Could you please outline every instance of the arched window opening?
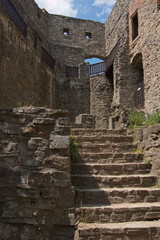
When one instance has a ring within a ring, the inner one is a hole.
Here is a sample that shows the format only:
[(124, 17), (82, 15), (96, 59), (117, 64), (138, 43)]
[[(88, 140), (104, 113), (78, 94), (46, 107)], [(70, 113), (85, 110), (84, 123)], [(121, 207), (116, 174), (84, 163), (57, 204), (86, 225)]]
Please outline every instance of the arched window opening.
[(94, 58), (89, 58), (85, 59), (85, 62), (89, 64), (89, 75), (93, 75), (100, 74), (104, 73), (104, 61), (102, 59), (93, 57)]
[(145, 101), (144, 100), (144, 76), (143, 65), (142, 54), (137, 54), (134, 58), (132, 62), (132, 63), (135, 73), (136, 78), (135, 82), (134, 99), (134, 104), (136, 108), (137, 109), (139, 110), (144, 108)]

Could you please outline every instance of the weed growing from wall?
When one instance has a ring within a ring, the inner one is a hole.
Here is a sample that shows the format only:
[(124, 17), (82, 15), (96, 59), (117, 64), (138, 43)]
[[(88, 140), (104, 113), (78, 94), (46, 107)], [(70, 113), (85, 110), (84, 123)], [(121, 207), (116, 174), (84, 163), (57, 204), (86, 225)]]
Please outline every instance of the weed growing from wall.
[(76, 161), (77, 157), (77, 142), (75, 141), (75, 137), (72, 135), (70, 135), (70, 153), (71, 161), (74, 162)]
[(143, 126), (145, 119), (144, 113), (140, 111), (140, 112), (135, 110), (131, 110), (133, 111), (130, 111), (128, 121), (129, 119), (129, 125), (131, 129), (138, 128), (136, 127)]
[(149, 115), (148, 113), (145, 123), (147, 126), (158, 124), (160, 123), (160, 111), (156, 111), (158, 112)]
[(145, 114), (141, 111), (132, 110), (129, 115), (128, 121), (129, 119), (129, 125), (131, 129), (133, 129), (145, 126), (149, 126), (157, 124), (160, 124), (160, 111), (154, 112), (156, 113), (148, 114), (145, 116)]

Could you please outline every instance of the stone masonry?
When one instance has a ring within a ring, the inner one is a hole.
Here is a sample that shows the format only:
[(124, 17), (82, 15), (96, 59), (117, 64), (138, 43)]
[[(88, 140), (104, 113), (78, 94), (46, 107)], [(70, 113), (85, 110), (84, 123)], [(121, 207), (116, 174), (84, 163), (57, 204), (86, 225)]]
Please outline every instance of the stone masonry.
[(133, 133), (134, 141), (137, 146), (138, 150), (144, 153), (146, 162), (151, 162), (153, 166), (152, 167), (152, 173), (158, 176), (158, 179), (160, 179), (160, 124), (156, 124), (158, 125), (150, 126), (134, 130)]
[[(58, 107), (58, 96), (57, 73), (58, 65), (55, 66), (55, 72), (46, 63), (41, 60), (41, 49), (42, 45), (46, 49), (50, 49), (49, 45), (46, 40), (45, 32), (46, 26), (46, 20), (47, 14), (38, 8), (34, 1), (29, 0), (26, 9), (26, 1), (19, 1), (12, 1), (17, 10), (27, 25), (27, 34), (25, 38), (9, 17), (6, 11), (0, 6), (0, 57), (0, 86), (1, 84), (0, 93), (0, 107), (13, 107), (26, 105), (45, 106), (56, 108)], [(28, 17), (31, 13), (32, 18)]]
[[(129, 27), (130, 49), (130, 61), (132, 62), (138, 54), (142, 54), (142, 62), (144, 73), (144, 84), (145, 88), (144, 92), (145, 98), (145, 112), (151, 113), (156, 110), (160, 108), (160, 87), (158, 82), (160, 74), (160, 69), (157, 63), (160, 62), (160, 33), (159, 35), (160, 29), (160, 13), (158, 5), (158, 1), (146, 0), (131, 0), (129, 8)], [(138, 36), (131, 42), (131, 17), (137, 10), (138, 12), (139, 23)]]
[[(106, 44), (106, 53), (113, 66), (113, 85), (114, 87), (112, 104), (110, 117), (114, 121), (120, 121), (119, 115), (128, 109), (141, 109), (146, 113), (152, 113), (159, 109), (160, 98), (159, 81), (160, 71), (158, 63), (160, 61), (159, 56), (160, 56), (159, 51), (160, 47), (159, 42), (160, 34), (159, 36), (160, 28), (160, 14), (157, 1), (147, 0), (122, 0), (124, 1), (119, 0), (116, 3), (114, 8), (106, 22), (105, 32)], [(114, 48), (117, 43), (119, 43), (117, 53), (114, 52)]]
[[(146, 114), (160, 110), (160, 89), (159, 82), (160, 70), (159, 66), (160, 58), (160, 0), (117, 0), (114, 7), (105, 24), (97, 22), (51, 14), (44, 9), (40, 9), (33, 0), (0, 0), (0, 174), (0, 240), (134, 240), (160, 240), (160, 162), (159, 140), (160, 128), (159, 124), (134, 131), (127, 136), (127, 120), (128, 114), (131, 109), (141, 110)], [(89, 75), (89, 64), (83, 61), (92, 57), (98, 57), (104, 61), (104, 71)], [(70, 140), (70, 134), (74, 135), (74, 155), (75, 161), (71, 160), (70, 151), (72, 147)]]
[[(160, 190), (157, 184), (157, 178), (151, 171), (152, 166), (150, 162), (146, 163), (142, 153), (136, 153), (136, 147), (133, 143), (133, 137), (126, 135), (125, 130), (114, 130), (98, 129), (94, 130), (90, 129), (72, 129), (72, 134), (74, 134), (78, 147), (78, 153), (77, 160), (72, 163), (72, 180), (76, 188), (75, 209), (77, 228), (75, 235), (74, 240), (145, 240), (160, 240)], [(149, 131), (155, 132), (156, 128)]]
[[(79, 114), (95, 114), (97, 123), (97, 127), (103, 124), (111, 128), (124, 127), (123, 120), (127, 111), (133, 108), (142, 109), (146, 113), (150, 113), (159, 109), (159, 83), (159, 48), (159, 2), (150, 0), (117, 0), (113, 9), (105, 24), (92, 21), (50, 14), (43, 10), (39, 9), (36, 3), (32, 0), (27, 0), (27, 5), (25, 0), (6, 0), (6, 2), (11, 2), (27, 26), (26, 36), (22, 35), (16, 25), (3, 8), (0, 9), (1, 13), (0, 29), (1, 55), (0, 65), (1, 85), (1, 107), (24, 105), (47, 106), (54, 108), (69, 109), (72, 123)], [(101, 94), (101, 86), (103, 81), (103, 87), (105, 89), (103, 101), (97, 101), (97, 105), (91, 97), (94, 96), (95, 90), (92, 86), (93, 75), (91, 78), (88, 73), (88, 65), (84, 63), (84, 60), (90, 57), (98, 57), (105, 61), (105, 75), (103, 80), (100, 75), (96, 75), (97, 81), (97, 96)], [(67, 68), (70, 68), (71, 74), (67, 75)], [(54, 67), (49, 66), (53, 59)], [(20, 63), (23, 67), (19, 67)], [(104, 124), (102, 120), (105, 119)]]
[[(48, 20), (48, 40), (51, 46), (51, 51), (54, 57), (63, 67), (59, 84), (59, 108), (70, 110), (72, 122), (75, 118), (75, 117), (81, 114), (85, 113), (90, 114), (90, 79), (88, 73), (88, 66), (84, 62), (84, 60), (90, 57), (98, 57), (102, 59), (105, 59), (104, 48), (105, 37), (104, 32), (105, 26), (104, 24), (92, 21), (62, 16), (50, 14)], [(70, 77), (66, 77), (66, 67), (75, 67), (79, 68), (78, 76)], [(86, 33), (91, 34), (91, 38), (86, 38)]]
[(42, 108), (29, 107), (16, 109), (12, 112), (8, 110), (0, 111), (0, 191), (0, 206), (1, 212), (0, 217), (1, 221), (0, 226), (0, 240), (21, 240), (66, 240), (73, 239), (74, 231), (74, 216), (69, 209), (74, 207), (74, 190), (71, 183), (70, 174), (69, 136), (70, 132), (69, 120), (67, 111), (53, 110)]

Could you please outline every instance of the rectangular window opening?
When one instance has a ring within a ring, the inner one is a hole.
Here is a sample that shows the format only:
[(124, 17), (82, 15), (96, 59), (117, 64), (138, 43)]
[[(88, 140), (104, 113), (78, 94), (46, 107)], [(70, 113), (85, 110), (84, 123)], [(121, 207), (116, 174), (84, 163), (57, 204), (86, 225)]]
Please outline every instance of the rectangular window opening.
[(77, 67), (68, 67), (67, 65), (66, 70), (66, 77), (74, 77), (78, 78), (79, 74), (79, 68)]
[(85, 35), (86, 40), (87, 39), (91, 39), (92, 38), (92, 34), (90, 32), (86, 32)]
[(160, 9), (160, 0), (157, 0), (157, 7), (159, 11)]
[(65, 28), (63, 30), (63, 35), (64, 35), (68, 36), (69, 34), (69, 29)]
[(45, 48), (41, 47), (41, 58), (48, 66), (54, 70), (55, 66), (55, 60), (53, 58), (48, 52)]
[(132, 16), (131, 20), (132, 26), (132, 42), (138, 35), (139, 28), (138, 30), (139, 27), (138, 18), (138, 12), (137, 12)]
[(37, 49), (38, 47), (38, 39), (36, 35), (34, 38), (34, 48)]

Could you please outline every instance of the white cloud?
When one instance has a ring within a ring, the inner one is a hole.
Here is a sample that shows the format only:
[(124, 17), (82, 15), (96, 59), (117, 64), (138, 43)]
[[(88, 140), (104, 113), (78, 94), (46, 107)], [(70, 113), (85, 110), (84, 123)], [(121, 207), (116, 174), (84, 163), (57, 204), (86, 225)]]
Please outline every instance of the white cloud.
[(63, 15), (75, 17), (76, 16), (78, 11), (75, 7), (74, 4), (74, 0), (35, 0), (37, 4), (38, 4), (40, 8), (44, 8), (50, 13)]
[(93, 6), (101, 7), (102, 9), (102, 11), (96, 14), (99, 18), (100, 17), (104, 15), (109, 15), (111, 11), (114, 4), (115, 4), (116, 0), (95, 0), (93, 4)]
[(101, 12), (96, 14), (99, 18), (100, 17), (106, 14), (109, 15), (112, 10), (112, 8), (110, 7), (105, 7)]
[(93, 4), (95, 6), (99, 6), (103, 5), (112, 6), (115, 4), (116, 0), (95, 0)]

